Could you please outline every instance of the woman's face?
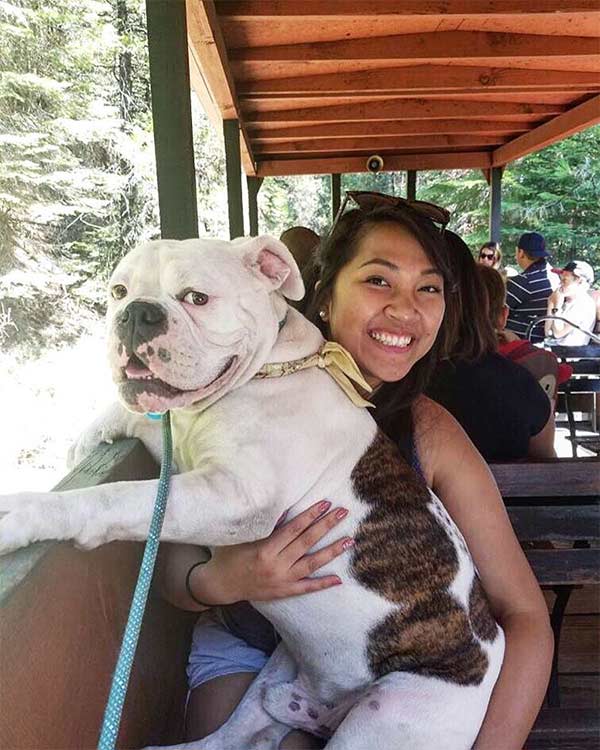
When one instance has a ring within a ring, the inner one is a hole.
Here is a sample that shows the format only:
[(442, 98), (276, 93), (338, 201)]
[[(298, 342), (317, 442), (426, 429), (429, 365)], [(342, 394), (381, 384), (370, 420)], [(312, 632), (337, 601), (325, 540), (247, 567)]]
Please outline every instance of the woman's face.
[(346, 348), (352, 355), (371, 386), (375, 387), (384, 382), (395, 382), (405, 377), (416, 362), (424, 356), (432, 346), (441, 324), (445, 308), (443, 277), (428, 258), (421, 245), (408, 230), (392, 222), (372, 226), (359, 243), (355, 257), (338, 273), (327, 308), (331, 338)]
[(480, 252), (478, 262), (483, 265), (494, 267), (496, 262), (496, 258), (495, 251), (489, 248), (483, 248)]

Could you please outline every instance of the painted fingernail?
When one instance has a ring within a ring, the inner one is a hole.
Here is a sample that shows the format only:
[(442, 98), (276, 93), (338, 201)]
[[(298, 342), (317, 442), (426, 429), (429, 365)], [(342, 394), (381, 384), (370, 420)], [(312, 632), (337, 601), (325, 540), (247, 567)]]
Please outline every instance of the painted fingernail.
[(342, 544), (343, 549), (345, 550), (350, 548), (354, 546), (354, 543), (355, 545), (354, 539), (350, 538), (345, 540)]
[(319, 504), (318, 508), (318, 512), (322, 513), (329, 509), (331, 505), (331, 501), (323, 501)]
[(343, 518), (348, 514), (348, 510), (344, 508), (340, 508), (335, 512), (335, 516), (338, 520)]

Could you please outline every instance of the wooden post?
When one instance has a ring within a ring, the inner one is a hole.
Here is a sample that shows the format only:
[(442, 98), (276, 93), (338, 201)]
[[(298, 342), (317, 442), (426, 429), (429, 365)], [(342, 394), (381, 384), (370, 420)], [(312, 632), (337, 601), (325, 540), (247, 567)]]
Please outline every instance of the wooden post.
[(332, 222), (335, 220), (341, 203), (341, 174), (331, 174), (331, 192)]
[(190, 84), (185, 0), (146, 0), (147, 26), (156, 162), (161, 232), (163, 238), (182, 239), (198, 236), (198, 224), (190, 96)]
[(416, 198), (417, 174), (417, 170), (407, 170), (407, 200), (415, 200)]
[(233, 239), (244, 235), (241, 158), (239, 123), (237, 119), (223, 120), (223, 129), (225, 148), (228, 203), (230, 238)]
[(249, 220), (249, 230), (250, 236), (257, 236), (259, 232), (258, 227), (258, 212), (257, 197), (263, 181), (262, 177), (247, 176), (248, 198)]
[(489, 223), (489, 237), (492, 242), (501, 242), (501, 193), (502, 167), (492, 167), (491, 171), (490, 186), (490, 200)]

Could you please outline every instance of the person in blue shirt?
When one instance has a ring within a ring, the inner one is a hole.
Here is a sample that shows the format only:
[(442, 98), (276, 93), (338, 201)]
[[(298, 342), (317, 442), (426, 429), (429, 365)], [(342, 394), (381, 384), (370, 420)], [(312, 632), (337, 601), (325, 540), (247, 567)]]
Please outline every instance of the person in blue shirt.
[[(558, 284), (551, 266), (547, 261), (549, 254), (546, 249), (544, 236), (536, 232), (529, 232), (521, 235), (514, 258), (523, 272), (507, 280), (507, 304), (510, 309), (506, 327), (522, 338), (526, 338), (528, 327), (533, 319), (545, 316), (549, 297)], [(542, 323), (533, 329), (530, 340), (535, 343), (543, 342), (544, 336), (544, 327)]]

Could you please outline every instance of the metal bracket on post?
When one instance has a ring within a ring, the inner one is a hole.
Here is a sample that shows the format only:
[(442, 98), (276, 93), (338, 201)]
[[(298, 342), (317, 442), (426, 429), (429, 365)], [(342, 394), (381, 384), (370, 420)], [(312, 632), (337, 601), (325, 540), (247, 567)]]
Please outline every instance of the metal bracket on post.
[(249, 230), (250, 236), (257, 236), (259, 232), (258, 227), (258, 208), (257, 197), (261, 187), (264, 178), (261, 177), (247, 176), (248, 199), (249, 221)]
[(239, 121), (236, 119), (223, 120), (223, 130), (225, 149), (226, 169), (230, 238), (233, 239), (244, 235), (241, 158)]

